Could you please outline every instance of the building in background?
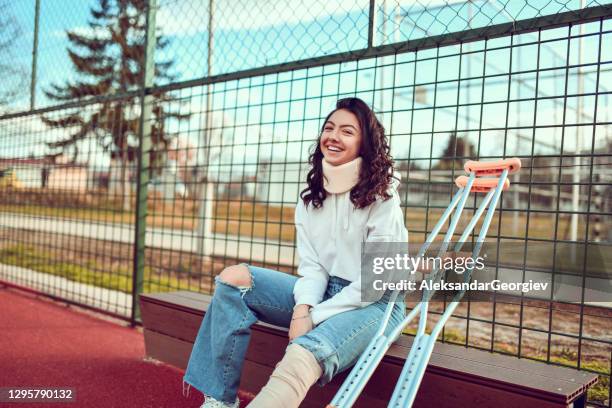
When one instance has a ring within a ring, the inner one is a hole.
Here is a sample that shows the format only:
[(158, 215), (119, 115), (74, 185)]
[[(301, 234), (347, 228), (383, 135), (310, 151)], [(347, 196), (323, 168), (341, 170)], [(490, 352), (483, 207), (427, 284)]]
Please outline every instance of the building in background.
[(0, 158), (0, 179), (6, 177), (10, 177), (14, 187), (23, 188), (41, 188), (60, 189), (78, 191), (86, 191), (91, 184), (88, 166), (84, 164), (68, 162), (58, 155), (57, 157), (37, 158)]

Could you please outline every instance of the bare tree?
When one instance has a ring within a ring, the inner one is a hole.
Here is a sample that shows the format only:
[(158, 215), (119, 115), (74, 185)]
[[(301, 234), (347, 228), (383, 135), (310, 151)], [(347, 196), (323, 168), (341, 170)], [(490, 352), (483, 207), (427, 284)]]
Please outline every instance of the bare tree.
[(19, 64), (14, 52), (17, 41), (22, 35), (22, 31), (18, 23), (10, 9), (8, 1), (0, 1), (0, 76), (2, 79), (2, 84), (0, 87), (0, 107), (7, 106), (26, 93), (27, 87), (27, 80), (26, 67)]

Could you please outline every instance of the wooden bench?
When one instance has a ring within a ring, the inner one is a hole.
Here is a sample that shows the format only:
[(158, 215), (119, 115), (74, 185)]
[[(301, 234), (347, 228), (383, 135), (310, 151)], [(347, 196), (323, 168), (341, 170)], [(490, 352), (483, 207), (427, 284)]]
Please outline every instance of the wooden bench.
[[(597, 381), (597, 376), (591, 373), (454, 345), (439, 343), (435, 348), (417, 397), (414, 407), (471, 407), (520, 408), (585, 407), (587, 389)], [(170, 293), (142, 294), (140, 300), (146, 350), (148, 356), (181, 368), (186, 368), (194, 340), (210, 301), (211, 296), (192, 292), (179, 291)], [(258, 322), (252, 328), (252, 336), (241, 380), (241, 389), (255, 394), (266, 382), (275, 365), (281, 358), (288, 342), (286, 329)], [(393, 389), (411, 345), (412, 337), (403, 335), (390, 349), (368, 384), (355, 407), (385, 407)], [(346, 373), (342, 373), (325, 387), (313, 386), (301, 407), (323, 407), (330, 401), (345, 378)]]

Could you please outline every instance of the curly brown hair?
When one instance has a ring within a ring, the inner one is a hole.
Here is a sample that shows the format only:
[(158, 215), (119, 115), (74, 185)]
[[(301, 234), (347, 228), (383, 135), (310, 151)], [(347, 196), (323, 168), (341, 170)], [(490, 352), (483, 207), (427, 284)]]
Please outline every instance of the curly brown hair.
[(388, 192), (393, 178), (393, 162), (384, 128), (370, 107), (362, 99), (352, 97), (338, 100), (335, 108), (325, 119), (318, 138), (309, 157), (310, 170), (307, 175), (307, 181), (308, 187), (301, 192), (300, 196), (306, 206), (311, 202), (315, 208), (321, 208), (328, 194), (323, 187), (323, 172), (322, 167), (323, 153), (320, 147), (320, 142), (324, 126), (334, 112), (341, 109), (347, 110), (354, 114), (358, 120), (362, 140), (359, 153), (363, 160), (359, 177), (359, 182), (350, 190), (350, 199), (356, 208), (364, 208), (376, 201), (378, 196), (386, 200), (392, 197)]

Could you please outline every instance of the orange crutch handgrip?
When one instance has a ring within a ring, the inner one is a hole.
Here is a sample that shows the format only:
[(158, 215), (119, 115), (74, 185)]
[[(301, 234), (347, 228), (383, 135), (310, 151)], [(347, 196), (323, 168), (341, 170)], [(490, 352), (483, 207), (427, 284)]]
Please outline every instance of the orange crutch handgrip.
[[(473, 182), (471, 192), (475, 192), (484, 193), (488, 192), (492, 189), (496, 188), (499, 182), (499, 178), (476, 178)], [(458, 187), (462, 188), (465, 187), (468, 181), (468, 176), (460, 176), (456, 178), (455, 183)], [(503, 187), (503, 191), (507, 190), (510, 185), (509, 179), (506, 179)]]

